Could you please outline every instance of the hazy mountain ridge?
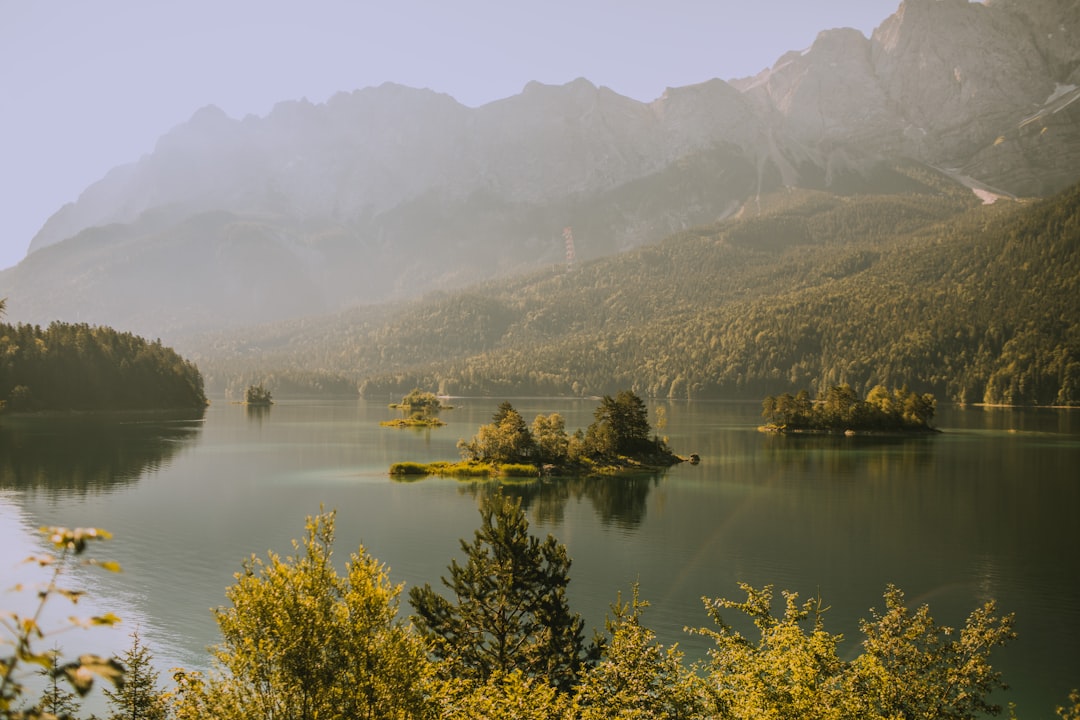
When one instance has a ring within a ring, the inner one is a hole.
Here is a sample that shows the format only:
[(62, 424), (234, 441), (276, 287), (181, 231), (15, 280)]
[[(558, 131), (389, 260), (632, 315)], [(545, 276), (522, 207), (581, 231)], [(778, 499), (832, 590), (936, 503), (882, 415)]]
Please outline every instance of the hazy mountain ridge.
[(215, 392), (260, 381), (295, 392), (313, 392), (358, 383), (367, 397), (398, 397), (416, 387), (463, 395), (594, 395), (629, 387), (645, 395), (676, 398), (749, 398), (846, 382), (863, 393), (876, 384), (934, 392), (941, 400), (1022, 404), (1080, 404), (1080, 189), (1079, 185), (1047, 201), (985, 205), (957, 190), (939, 194), (841, 197), (817, 191), (783, 191), (762, 197), (763, 212), (674, 235), (660, 243), (584, 264), (572, 273), (556, 269), (491, 282), (458, 292), (436, 293), (412, 303), (371, 307), (334, 317), (291, 322), (208, 337), (188, 347)]
[(0, 276), (12, 318), (44, 323), (53, 318), (107, 323), (155, 336), (333, 311), (359, 303), (411, 297), (434, 287), (458, 287), (483, 278), (564, 262), (563, 226), (573, 226), (580, 261), (656, 241), (675, 231), (727, 217), (759, 194), (785, 186), (860, 192), (916, 190), (889, 168), (912, 160), (947, 170), (960, 179), (1012, 195), (1040, 195), (1057, 191), (1080, 178), (1080, 43), (1080, 10), (1068, 0), (974, 3), (962, 0), (907, 0), (867, 38), (853, 29), (825, 30), (808, 50), (788, 54), (754, 78), (671, 89), (652, 103), (640, 103), (580, 79), (560, 87), (531, 83), (518, 95), (471, 109), (442, 94), (390, 84), (336, 95), (325, 103), (281, 102), (266, 116), (234, 120), (210, 106), (162, 137), (153, 153), (113, 171), (55, 214), (35, 237), (27, 260)]

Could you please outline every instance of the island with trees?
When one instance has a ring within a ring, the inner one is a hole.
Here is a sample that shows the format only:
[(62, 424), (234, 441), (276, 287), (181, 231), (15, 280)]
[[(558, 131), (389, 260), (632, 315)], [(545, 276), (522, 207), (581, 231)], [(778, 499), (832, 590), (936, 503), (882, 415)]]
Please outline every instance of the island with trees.
[(490, 423), (481, 426), (473, 438), (457, 442), (463, 461), (428, 463), (399, 462), (391, 466), (390, 474), (396, 476), (420, 475), (479, 476), (493, 475), (535, 477), (539, 475), (572, 476), (647, 470), (669, 467), (684, 460), (671, 451), (662, 439), (653, 436), (644, 402), (633, 391), (623, 390), (614, 396), (604, 395), (594, 413), (594, 422), (586, 429), (568, 433), (562, 416), (558, 413), (537, 415), (530, 426), (508, 400), (501, 402)]
[(871, 389), (861, 401), (856, 392), (847, 384), (829, 387), (815, 402), (806, 390), (801, 390), (794, 396), (788, 393), (778, 396), (767, 396), (763, 402), (762, 416), (767, 421), (762, 430), (780, 433), (931, 433), (940, 432), (930, 425), (936, 410), (936, 400), (931, 393), (917, 394), (906, 387), (890, 390), (880, 385)]
[(397, 403), (392, 403), (390, 407), (401, 411), (405, 416), (391, 420), (379, 422), (383, 426), (402, 428), (413, 428), (436, 427), (446, 424), (438, 416), (439, 411), (451, 409), (451, 406), (444, 405), (438, 396), (432, 392), (414, 388)]
[(0, 410), (11, 412), (192, 410), (201, 412), (207, 404), (202, 377), (197, 367), (158, 340), (151, 342), (135, 335), (107, 327), (55, 322), (44, 328), (36, 325), (0, 323)]
[(248, 386), (245, 391), (245, 397), (243, 404), (253, 407), (270, 407), (273, 403), (272, 395), (271, 391), (260, 384)]

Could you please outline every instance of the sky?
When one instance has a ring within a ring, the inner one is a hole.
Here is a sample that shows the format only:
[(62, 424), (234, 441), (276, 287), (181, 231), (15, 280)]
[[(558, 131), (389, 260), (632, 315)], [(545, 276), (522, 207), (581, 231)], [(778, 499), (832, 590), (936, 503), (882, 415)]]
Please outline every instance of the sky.
[(277, 102), (304, 98), (320, 104), (336, 93), (392, 82), (446, 93), (471, 108), (517, 94), (531, 80), (561, 85), (579, 77), (641, 101), (653, 101), (668, 87), (750, 76), (772, 65), (784, 52), (809, 48), (820, 29), (853, 26), (867, 35), (899, 7), (899, 0), (551, 0), (540, 2), (505, 0), (187, 0), (180, 2), (136, 0), (0, 0), (0, 270), (18, 263), (44, 220), (116, 166), (133, 162), (152, 151), (158, 138), (210, 103), (234, 118), (267, 114)]

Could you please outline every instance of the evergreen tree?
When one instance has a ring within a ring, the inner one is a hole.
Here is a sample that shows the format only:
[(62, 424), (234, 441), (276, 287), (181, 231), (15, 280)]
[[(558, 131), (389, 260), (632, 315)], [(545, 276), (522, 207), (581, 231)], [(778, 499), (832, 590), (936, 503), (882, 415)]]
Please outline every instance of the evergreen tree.
[(108, 699), (111, 710), (108, 720), (164, 720), (167, 716), (167, 708), (163, 695), (158, 686), (159, 673), (153, 666), (153, 655), (136, 630), (131, 633), (132, 644), (119, 659), (126, 669), (124, 684), (114, 690), (104, 688), (104, 693)]
[(594, 413), (594, 421), (587, 430), (586, 443), (591, 453), (601, 457), (609, 457), (617, 455), (632, 455), (648, 449), (651, 444), (647, 409), (642, 399), (630, 390), (622, 390), (614, 397), (605, 394)]
[(47, 683), (40, 699), (38, 707), (41, 713), (54, 716), (58, 718), (71, 718), (78, 712), (80, 705), (77, 695), (66, 688), (60, 681), (64, 674), (57, 661), (60, 655), (60, 647), (55, 647), (50, 656), (51, 667), (41, 669), (40, 674), (47, 678)]
[(484, 499), (481, 509), (482, 524), (471, 544), (460, 541), (467, 560), (464, 566), (453, 560), (449, 566), (450, 578), (441, 579), (451, 593), (451, 600), (439, 595), (427, 584), (410, 589), (410, 601), (415, 611), (414, 621), (421, 634), (428, 640), (442, 672), (449, 678), (466, 678), (482, 685), (496, 675), (508, 676), (519, 670), (525, 678), (537, 678), (566, 693), (576, 683), (584, 663), (583, 619), (569, 610), (566, 593), (570, 560), (564, 547), (549, 535), (544, 542), (529, 534), (528, 523), (519, 500), (511, 500), (498, 493)]

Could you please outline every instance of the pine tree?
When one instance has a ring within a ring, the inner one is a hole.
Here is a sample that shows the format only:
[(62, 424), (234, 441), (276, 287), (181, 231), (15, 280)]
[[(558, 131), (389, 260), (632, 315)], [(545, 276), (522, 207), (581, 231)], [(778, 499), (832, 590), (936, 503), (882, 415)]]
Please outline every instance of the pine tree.
[(544, 542), (529, 534), (529, 525), (520, 503), (497, 493), (484, 499), (481, 509), (482, 524), (472, 544), (460, 541), (468, 560), (463, 566), (452, 560), (449, 579), (441, 579), (451, 593), (452, 600), (439, 595), (427, 584), (412, 588), (409, 599), (415, 611), (414, 622), (420, 633), (428, 640), (445, 676), (466, 679), (485, 684), (493, 675), (508, 676), (517, 670), (526, 678), (537, 678), (562, 691), (569, 691), (576, 682), (584, 666), (583, 620), (569, 609), (566, 594), (570, 561), (565, 548), (550, 535)]
[(38, 707), (42, 713), (61, 718), (69, 718), (79, 711), (80, 705), (77, 695), (66, 688), (60, 681), (64, 674), (63, 670), (58, 668), (58, 659), (60, 655), (60, 651), (57, 646), (51, 653), (51, 667), (42, 669), (39, 673), (47, 678), (47, 683), (42, 693)]
[(153, 656), (150, 649), (143, 643), (137, 629), (131, 633), (132, 643), (129, 649), (118, 659), (126, 668), (125, 681), (122, 687), (112, 690), (105, 688), (104, 693), (108, 699), (111, 712), (108, 720), (166, 720), (167, 710), (163, 695), (158, 686), (159, 673), (153, 666)]

